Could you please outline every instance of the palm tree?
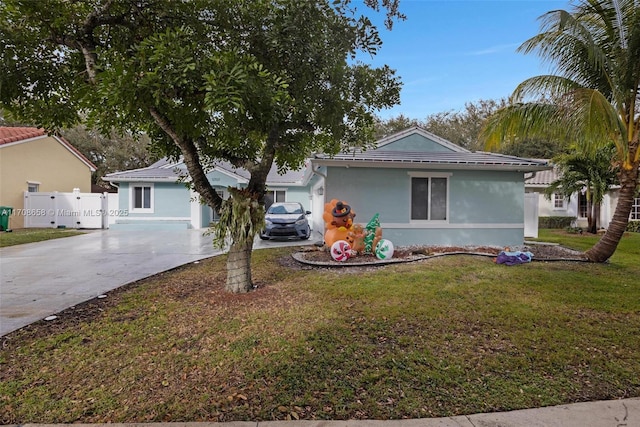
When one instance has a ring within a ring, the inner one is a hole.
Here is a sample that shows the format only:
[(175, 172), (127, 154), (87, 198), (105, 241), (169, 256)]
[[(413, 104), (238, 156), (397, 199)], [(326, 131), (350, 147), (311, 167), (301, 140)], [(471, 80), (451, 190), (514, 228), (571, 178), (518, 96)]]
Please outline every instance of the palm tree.
[(585, 255), (594, 262), (604, 262), (613, 255), (628, 223), (634, 194), (638, 183), (640, 160), (639, 142), (640, 122), (639, 90), (640, 84), (640, 2), (636, 0), (583, 0), (572, 6), (571, 12), (563, 10), (550, 11), (541, 17), (541, 32), (521, 45), (519, 51), (526, 53), (534, 52), (553, 66), (553, 73), (527, 79), (515, 89), (510, 104), (488, 119), (481, 135), (489, 149), (523, 138), (551, 134), (559, 139), (577, 144), (583, 153), (595, 153), (598, 147), (614, 144), (615, 154), (611, 160), (618, 169), (620, 189), (618, 203), (609, 227), (603, 236)]
[(588, 231), (595, 234), (598, 230), (600, 207), (606, 193), (617, 181), (618, 172), (611, 164), (611, 159), (614, 153), (615, 147), (607, 146), (597, 150), (596, 155), (591, 156), (575, 152), (558, 156), (553, 160), (560, 172), (560, 177), (549, 185), (545, 190), (545, 197), (550, 198), (553, 193), (559, 193), (568, 199), (573, 195), (583, 191), (585, 192), (587, 203)]

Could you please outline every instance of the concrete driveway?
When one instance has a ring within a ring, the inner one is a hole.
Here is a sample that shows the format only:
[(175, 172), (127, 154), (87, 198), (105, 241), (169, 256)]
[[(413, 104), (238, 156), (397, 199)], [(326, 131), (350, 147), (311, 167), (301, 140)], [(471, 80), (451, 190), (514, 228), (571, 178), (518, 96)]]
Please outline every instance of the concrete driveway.
[[(212, 236), (203, 236), (202, 230), (164, 231), (134, 231), (99, 230), (90, 231), (83, 235), (3, 248), (0, 248), (0, 336), (124, 285), (187, 263), (217, 255), (222, 252), (212, 247)], [(264, 242), (256, 238), (254, 248), (311, 244), (322, 238), (317, 234), (307, 241)]]

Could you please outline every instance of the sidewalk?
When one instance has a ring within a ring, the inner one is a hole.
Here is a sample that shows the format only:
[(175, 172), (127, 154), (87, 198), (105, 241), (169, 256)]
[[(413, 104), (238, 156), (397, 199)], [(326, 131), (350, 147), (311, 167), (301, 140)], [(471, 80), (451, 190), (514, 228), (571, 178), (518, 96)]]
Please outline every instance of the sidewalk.
[[(381, 421), (375, 420), (321, 421), (277, 421), (255, 422), (204, 423), (197, 423), (181, 422), (177, 423), (129, 424), (109, 424), (109, 427), (138, 427), (142, 426), (155, 427), (640, 427), (640, 398), (633, 398), (621, 400), (590, 402), (498, 413), (476, 414), (472, 415), (441, 418)], [(104, 424), (72, 424), (73, 427), (104, 427)], [(54, 425), (38, 424), (24, 424), (19, 427), (50, 427)]]

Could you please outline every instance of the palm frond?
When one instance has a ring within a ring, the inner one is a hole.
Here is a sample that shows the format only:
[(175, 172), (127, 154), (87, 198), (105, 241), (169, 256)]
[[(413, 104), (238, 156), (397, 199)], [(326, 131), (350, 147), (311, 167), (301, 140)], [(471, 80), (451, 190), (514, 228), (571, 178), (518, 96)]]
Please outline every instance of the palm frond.
[(593, 153), (605, 143), (609, 142), (615, 145), (620, 159), (624, 161), (629, 155), (629, 145), (627, 141), (627, 128), (619, 113), (599, 91), (586, 88), (580, 88), (571, 93), (572, 102), (569, 112), (569, 123), (571, 123), (572, 138), (588, 153)]
[(495, 150), (507, 144), (514, 142), (519, 138), (548, 138), (566, 141), (567, 133), (567, 127), (563, 119), (562, 108), (550, 103), (520, 103), (510, 105), (499, 110), (486, 120), (479, 136), (487, 150)]
[(568, 92), (581, 87), (579, 84), (572, 80), (563, 76), (553, 75), (541, 75), (527, 79), (518, 85), (511, 96), (511, 101), (515, 103), (520, 102), (525, 102), (529, 100), (535, 100), (542, 101), (546, 100), (550, 101), (559, 99)]

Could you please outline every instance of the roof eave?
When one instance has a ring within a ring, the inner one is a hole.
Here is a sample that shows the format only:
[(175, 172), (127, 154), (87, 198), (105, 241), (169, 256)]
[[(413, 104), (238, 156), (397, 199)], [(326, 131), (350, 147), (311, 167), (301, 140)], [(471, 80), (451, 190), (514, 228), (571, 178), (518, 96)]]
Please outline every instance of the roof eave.
[(113, 183), (114, 182), (154, 182), (173, 183), (178, 182), (180, 178), (160, 178), (154, 177), (156, 178), (146, 177), (148, 178), (142, 177), (128, 177), (124, 176), (114, 177), (106, 176), (101, 178), (102, 180)]
[(380, 167), (382, 166), (386, 168), (437, 169), (470, 170), (491, 170), (520, 171), (525, 172), (546, 170), (551, 167), (544, 165), (511, 165), (499, 164), (473, 163), (433, 162), (407, 161), (381, 161), (357, 160), (320, 159), (313, 159), (313, 163), (324, 166), (343, 167), (347, 168), (354, 167)]

